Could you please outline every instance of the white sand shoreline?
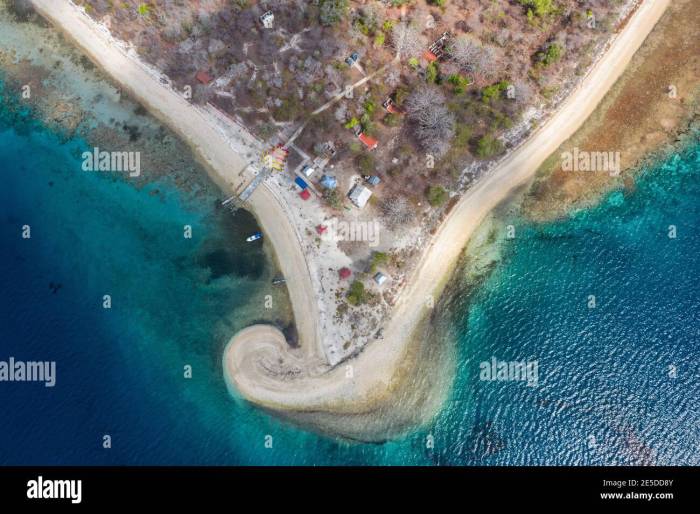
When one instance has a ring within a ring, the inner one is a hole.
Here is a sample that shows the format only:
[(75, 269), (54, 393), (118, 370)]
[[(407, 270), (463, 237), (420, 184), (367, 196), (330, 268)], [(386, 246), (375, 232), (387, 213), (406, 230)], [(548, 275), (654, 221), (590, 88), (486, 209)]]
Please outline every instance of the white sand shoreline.
[[(252, 330), (235, 336), (225, 350), (224, 362), (227, 379), (247, 398), (271, 408), (301, 411), (327, 410), (341, 414), (350, 414), (365, 411), (370, 403), (375, 402), (389, 389), (416, 327), (429, 312), (426, 298), (438, 296), (472, 233), (488, 213), (513, 192), (531, 179), (544, 160), (575, 132), (595, 109), (606, 93), (624, 71), (631, 58), (669, 5), (669, 0), (643, 2), (611, 44), (606, 52), (554, 114), (519, 147), (503, 159), (498, 166), (469, 189), (439, 228), (422, 257), (397, 306), (385, 331), (384, 340), (369, 345), (351, 364), (354, 369), (354, 378), (346, 378), (343, 367), (311, 379), (280, 382), (255, 372), (254, 360), (258, 341), (268, 338), (269, 348), (275, 347), (271, 336), (261, 328), (259, 339)], [(277, 344), (274, 353), (284, 353), (286, 349)]]
[[(309, 363), (322, 354), (322, 338), (316, 294), (298, 230), (290, 219), (292, 212), (270, 187), (260, 187), (251, 198), (250, 205), (273, 247), (287, 282), (303, 352), (290, 351), (282, 333), (273, 327), (261, 325), (247, 328), (234, 336), (223, 354), (225, 381), (247, 399), (270, 409), (293, 412), (321, 412), (343, 415), (369, 412), (389, 395), (395, 386), (413, 334), (428, 312), (428, 297), (437, 297), (473, 231), (491, 210), (516, 189), (529, 181), (544, 160), (578, 129), (623, 72), (632, 57), (668, 6), (670, 0), (646, 0), (639, 7), (602, 57), (554, 114), (523, 143), (466, 192), (433, 237), (418, 263), (385, 327), (383, 340), (370, 342), (361, 354), (322, 374), (309, 373)], [(108, 38), (67, 2), (55, 0), (31, 0), (38, 12), (71, 37), (88, 56), (191, 145), (224, 190), (235, 189), (243, 178), (238, 174), (247, 164), (222, 135), (201, 116), (193, 116), (193, 106), (174, 92), (166, 88), (111, 44)], [(260, 362), (274, 363), (281, 359), (300, 372), (296, 378), (283, 380), (261, 370)], [(352, 367), (352, 377), (348, 376), (348, 365)]]

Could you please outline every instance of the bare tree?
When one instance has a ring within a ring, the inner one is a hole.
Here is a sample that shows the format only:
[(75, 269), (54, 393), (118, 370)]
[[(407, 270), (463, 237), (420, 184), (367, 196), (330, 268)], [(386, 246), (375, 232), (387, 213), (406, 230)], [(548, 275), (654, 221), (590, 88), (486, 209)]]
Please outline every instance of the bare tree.
[(512, 84), (512, 89), (509, 88), (507, 94), (508, 98), (513, 99), (519, 108), (523, 108), (529, 105), (535, 94), (533, 89), (527, 80), (519, 79)]
[(427, 41), (419, 29), (414, 25), (403, 22), (395, 25), (392, 29), (392, 43), (400, 58), (409, 59), (421, 55), (427, 44)]
[(423, 111), (431, 108), (434, 106), (444, 104), (446, 100), (444, 94), (436, 87), (425, 85), (412, 90), (414, 91), (406, 98), (405, 104), (408, 114), (412, 117), (420, 115)]
[(487, 81), (493, 79), (498, 71), (497, 66), (498, 55), (494, 48), (488, 45), (484, 45), (479, 41), (472, 37), (464, 35), (456, 39), (450, 48), (450, 53), (452, 57), (460, 66), (463, 70), (474, 74), (474, 75)]
[(343, 101), (334, 112), (334, 116), (337, 121), (342, 123), (346, 121), (347, 117), (347, 104)]
[(394, 88), (398, 86), (401, 82), (401, 75), (400, 70), (392, 66), (387, 72), (384, 81), (389, 87)]
[(479, 41), (469, 36), (460, 36), (452, 43), (449, 50), (452, 57), (465, 71), (472, 71), (481, 51), (482, 46)]
[(449, 151), (451, 142), (455, 131), (455, 117), (445, 106), (445, 98), (442, 92), (436, 87), (424, 86), (413, 91), (406, 101), (407, 112), (412, 124), (414, 133), (422, 149), (436, 158), (441, 158)]

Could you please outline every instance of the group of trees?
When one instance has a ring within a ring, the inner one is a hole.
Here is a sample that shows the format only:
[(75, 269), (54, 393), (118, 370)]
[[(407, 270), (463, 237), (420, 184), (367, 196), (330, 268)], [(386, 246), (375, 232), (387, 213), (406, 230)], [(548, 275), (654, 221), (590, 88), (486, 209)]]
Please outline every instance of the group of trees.
[(319, 19), (322, 25), (329, 26), (337, 23), (347, 14), (348, 8), (348, 0), (320, 0), (319, 5)]
[(455, 119), (453, 114), (447, 109), (445, 95), (435, 86), (425, 85), (415, 89), (406, 100), (405, 106), (408, 117), (412, 124), (414, 134), (422, 149), (437, 159), (441, 158), (449, 151), (455, 131)]

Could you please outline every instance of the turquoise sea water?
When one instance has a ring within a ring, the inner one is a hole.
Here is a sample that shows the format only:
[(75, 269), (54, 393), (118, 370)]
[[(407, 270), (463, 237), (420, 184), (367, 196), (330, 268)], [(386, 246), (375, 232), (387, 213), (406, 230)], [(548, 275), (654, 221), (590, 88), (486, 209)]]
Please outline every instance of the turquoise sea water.
[[(457, 336), (458, 371), (450, 398), (431, 426), (422, 428), (400, 440), (381, 444), (346, 444), (297, 429), (229, 396), (223, 383), (220, 360), (224, 343), (241, 325), (275, 316), (259, 308), (273, 272), (260, 248), (241, 243), (256, 225), (244, 212), (232, 217), (216, 209), (217, 195), (184, 192), (162, 179), (139, 190), (127, 181), (80, 171), (78, 156), (85, 142), (57, 138), (5, 93), (0, 108), (0, 218), (2, 222), (0, 264), (3, 321), (0, 331), (0, 358), (57, 360), (57, 386), (0, 383), (0, 464), (427, 464), (699, 464), (700, 381), (698, 256), (700, 252), (700, 147), (692, 146), (646, 171), (633, 193), (613, 192), (599, 207), (576, 214), (568, 221), (532, 226), (516, 220), (517, 238), (502, 243), (504, 259), (475, 292), (455, 295), (442, 319)], [(479, 363), (492, 359), (538, 361), (538, 387), (515, 382), (479, 381)], [(32, 239), (21, 240), (21, 226), (31, 225)], [(102, 309), (103, 294), (112, 295), (113, 309)], [(193, 225), (193, 239), (181, 237), (185, 224)], [(193, 365), (193, 379), (182, 378), (185, 364)], [(112, 449), (102, 448), (103, 434), (112, 435)], [(668, 225), (677, 225), (677, 238), (668, 239)], [(596, 309), (587, 308), (588, 295), (596, 295)], [(265, 435), (273, 435), (273, 448), (265, 449)], [(434, 448), (425, 448), (427, 434), (434, 438)]]

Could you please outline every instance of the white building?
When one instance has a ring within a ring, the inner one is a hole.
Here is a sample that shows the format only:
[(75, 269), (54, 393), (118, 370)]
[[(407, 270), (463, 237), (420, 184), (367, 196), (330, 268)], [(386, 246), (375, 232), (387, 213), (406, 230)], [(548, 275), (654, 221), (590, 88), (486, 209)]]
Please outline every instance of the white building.
[(386, 282), (387, 278), (387, 276), (380, 272), (377, 272), (374, 276), (373, 278), (376, 283), (380, 286)]
[(264, 13), (264, 14), (260, 16), (260, 20), (264, 27), (268, 29), (273, 28), (274, 20), (274, 15), (271, 10)]
[(371, 190), (364, 186), (360, 184), (356, 184), (349, 192), (348, 196), (352, 203), (359, 208), (363, 208), (367, 203), (372, 194)]

